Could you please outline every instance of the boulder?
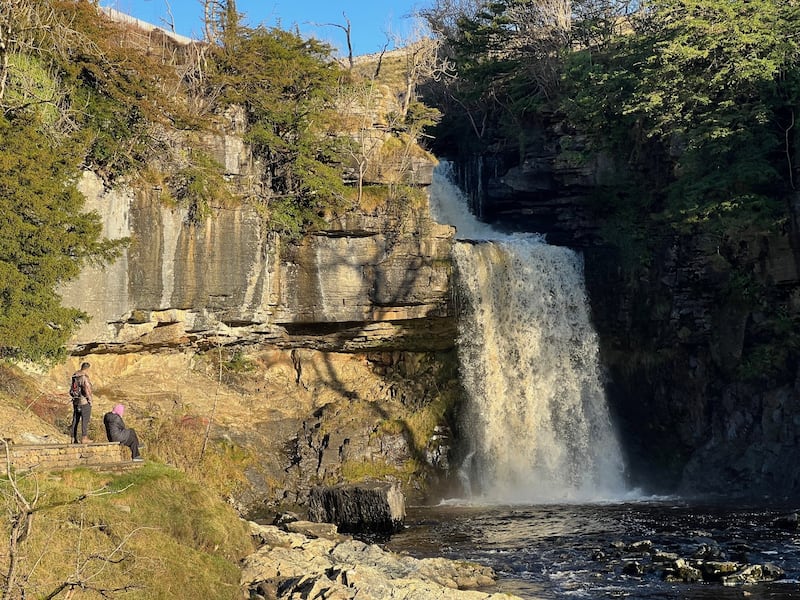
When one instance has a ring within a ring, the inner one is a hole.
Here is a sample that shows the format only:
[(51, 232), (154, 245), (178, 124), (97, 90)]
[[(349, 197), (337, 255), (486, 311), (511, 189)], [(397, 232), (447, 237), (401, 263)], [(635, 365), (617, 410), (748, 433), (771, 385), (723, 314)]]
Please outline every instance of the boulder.
[(727, 576), (738, 571), (743, 566), (738, 563), (731, 561), (715, 561), (700, 561), (696, 566), (702, 571), (704, 580), (709, 581), (721, 581), (723, 577)]
[(309, 498), (309, 517), (311, 521), (331, 523), (335, 524), (341, 532), (356, 533), (391, 533), (402, 529), (405, 516), (405, 499), (398, 486), (392, 483), (373, 482), (357, 484), (345, 484), (329, 487), (317, 487), (312, 489)]
[(662, 577), (665, 581), (672, 582), (685, 582), (690, 583), (697, 582), (702, 580), (702, 574), (700, 570), (688, 564), (685, 559), (680, 558), (673, 562), (671, 567), (664, 570)]
[(339, 534), (336, 526), (330, 523), (301, 521), (293, 521), (285, 525), (285, 530), (291, 533), (299, 533), (311, 539), (319, 539), (338, 540), (343, 538)]
[(779, 567), (771, 563), (748, 565), (736, 573), (722, 577), (722, 583), (726, 586), (734, 586), (769, 581), (774, 581), (785, 577), (785, 572)]

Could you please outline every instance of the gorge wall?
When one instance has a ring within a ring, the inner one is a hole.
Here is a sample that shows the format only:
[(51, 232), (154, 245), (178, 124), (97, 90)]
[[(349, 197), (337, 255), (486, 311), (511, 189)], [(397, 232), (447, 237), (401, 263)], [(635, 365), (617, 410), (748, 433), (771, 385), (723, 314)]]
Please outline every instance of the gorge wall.
[[(796, 210), (786, 209), (786, 229), (768, 232), (752, 227), (742, 238), (721, 243), (707, 236), (671, 235), (659, 241), (647, 267), (633, 279), (626, 276), (619, 252), (605, 243), (599, 233), (604, 222), (591, 199), (593, 190), (618, 175), (610, 158), (588, 152), (582, 137), (553, 121), (525, 135), (531, 141), (524, 155), (497, 150), (487, 157), (455, 156), (461, 182), (468, 191), (475, 212), (498, 227), (543, 232), (549, 241), (583, 251), (594, 319), (601, 341), (601, 360), (607, 374), (607, 390), (626, 452), (633, 484), (653, 492), (765, 496), (775, 499), (800, 493), (800, 474), (797, 470), (800, 436), (800, 371), (797, 364), (776, 365), (796, 342), (792, 328), (779, 334), (766, 324), (766, 314), (781, 310), (788, 325), (800, 312), (800, 283), (799, 272)], [(767, 290), (767, 300), (754, 301), (746, 285), (736, 286), (738, 272)], [(760, 350), (773, 359), (755, 359)]]
[[(214, 441), (245, 449), (252, 458), (246, 472), (248, 483), (235, 499), (244, 513), (256, 514), (279, 505), (303, 504), (312, 485), (375, 477), (400, 481), (410, 498), (421, 498), (447, 480), (448, 409), (457, 401), (458, 387), (454, 351), (456, 328), (451, 299), (453, 229), (433, 222), (422, 193), (418, 201), (392, 199), (350, 211), (300, 241), (288, 241), (268, 232), (263, 219), (252, 206), (218, 207), (201, 223), (190, 219), (188, 209), (164, 204), (156, 187), (134, 179), (110, 189), (92, 172), (85, 172), (79, 184), (89, 209), (101, 215), (105, 236), (130, 240), (121, 257), (111, 265), (88, 268), (62, 291), (65, 304), (82, 309), (91, 318), (69, 342), (70, 359), (46, 373), (47, 385), (58, 394), (79, 361), (90, 360), (96, 396), (94, 414), (102, 414), (118, 402), (126, 404), (129, 424), (144, 432), (168, 421), (196, 430), (198, 445), (207, 424)], [(233, 185), (244, 185), (258, 169), (238, 135), (221, 133), (204, 141)], [(423, 192), (431, 180), (435, 159), (415, 160), (402, 176)], [(98, 419), (93, 419), (91, 437), (103, 439)], [(384, 164), (382, 174), (395, 180), (397, 173)]]

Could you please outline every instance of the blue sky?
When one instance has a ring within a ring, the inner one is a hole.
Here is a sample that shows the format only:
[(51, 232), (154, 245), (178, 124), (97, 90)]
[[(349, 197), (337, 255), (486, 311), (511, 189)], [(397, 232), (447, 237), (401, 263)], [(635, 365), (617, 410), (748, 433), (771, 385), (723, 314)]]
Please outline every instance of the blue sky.
[[(346, 51), (344, 31), (337, 27), (322, 25), (326, 23), (345, 25), (344, 12), (351, 23), (351, 37), (355, 54), (364, 54), (380, 51), (387, 41), (387, 34), (407, 38), (414, 33), (414, 19), (409, 16), (418, 10), (432, 5), (433, 0), (236, 0), (237, 10), (245, 15), (247, 24), (253, 26), (261, 24), (292, 30), (296, 24), (304, 37), (315, 37), (331, 44), (344, 55)], [(174, 17), (176, 33), (201, 39), (203, 33), (202, 10), (202, 0), (101, 0), (101, 5), (114, 8), (151, 23), (164, 27), (170, 11)]]

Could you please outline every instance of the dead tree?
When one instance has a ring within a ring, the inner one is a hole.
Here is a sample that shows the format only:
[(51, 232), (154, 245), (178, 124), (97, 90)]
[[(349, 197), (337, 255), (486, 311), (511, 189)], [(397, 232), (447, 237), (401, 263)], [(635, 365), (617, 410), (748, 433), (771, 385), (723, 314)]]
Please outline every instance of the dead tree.
[(348, 55), (348, 59), (349, 69), (352, 70), (354, 66), (354, 59), (352, 47), (351, 32), (351, 23), (346, 14), (347, 13), (342, 13), (345, 20), (345, 25), (335, 23), (313, 24), (317, 26), (327, 26), (340, 28), (345, 32)]

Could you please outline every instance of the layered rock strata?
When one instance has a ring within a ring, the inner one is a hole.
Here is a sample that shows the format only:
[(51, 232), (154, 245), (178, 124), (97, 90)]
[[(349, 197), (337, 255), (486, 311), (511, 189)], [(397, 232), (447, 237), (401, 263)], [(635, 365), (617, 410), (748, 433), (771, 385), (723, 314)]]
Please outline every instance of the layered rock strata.
[(131, 352), (164, 348), (205, 348), (215, 345), (270, 343), (344, 351), (399, 349), (434, 350), (452, 347), (454, 336), (450, 298), (452, 228), (434, 223), (424, 207), (409, 208), (399, 215), (377, 209), (372, 214), (354, 213), (296, 244), (283, 242), (269, 233), (257, 211), (244, 206), (219, 210), (203, 223), (192, 223), (187, 210), (163, 205), (156, 191), (126, 187), (107, 190), (98, 178), (87, 171), (79, 185), (87, 198), (87, 208), (99, 212), (108, 238), (128, 238), (132, 242), (117, 262), (104, 268), (88, 268), (62, 292), (66, 304), (85, 310), (92, 318), (71, 341), (73, 352)]
[(329, 487), (317, 487), (311, 490), (308, 505), (309, 517), (312, 521), (334, 523), (341, 532), (361, 533), (392, 533), (402, 529), (405, 517), (405, 498), (397, 485), (378, 482), (366, 482), (358, 485), (346, 484)]

